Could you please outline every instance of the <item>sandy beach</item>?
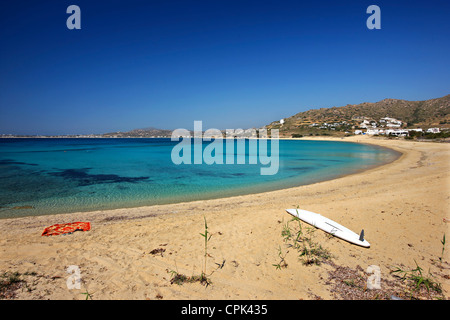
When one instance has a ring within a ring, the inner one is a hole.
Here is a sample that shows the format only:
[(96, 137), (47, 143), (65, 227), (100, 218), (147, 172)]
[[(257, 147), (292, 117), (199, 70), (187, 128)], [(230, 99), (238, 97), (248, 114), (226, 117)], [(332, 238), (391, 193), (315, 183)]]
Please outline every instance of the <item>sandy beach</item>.
[[(9, 219), (0, 220), (0, 272), (19, 272), (27, 283), (15, 291), (15, 299), (85, 299), (88, 291), (93, 299), (290, 299), (343, 299), (336, 290), (332, 276), (338, 266), (358, 271), (365, 280), (370, 276), (365, 272), (369, 266), (379, 266), (382, 286), (387, 286), (388, 281), (399, 281), (389, 272), (397, 266), (409, 271), (419, 265), (425, 275), (432, 274), (434, 280), (441, 284), (446, 300), (450, 297), (450, 272), (448, 243), (441, 262), (443, 234), (449, 237), (450, 206), (450, 143), (419, 142), (361, 136), (354, 136), (338, 140), (375, 144), (391, 148), (402, 153), (400, 158), (391, 163), (362, 172), (332, 180), (299, 187), (257, 194), (194, 202), (125, 209)], [(291, 218), (284, 209), (298, 207), (324, 215), (359, 233), (362, 228), (371, 248), (362, 248), (330, 236), (317, 229), (311, 237), (331, 254), (330, 263), (315, 265), (304, 265), (297, 251), (285, 243), (281, 234), (284, 226)], [(197, 283), (171, 284), (172, 271), (189, 276), (201, 274), (204, 263), (204, 221), (205, 217), (211, 237), (208, 243), (207, 272), (211, 284), (207, 286)], [(54, 224), (88, 220), (92, 227), (90, 231), (49, 237), (40, 236), (44, 228)], [(82, 283), (81, 289), (69, 289), (66, 282), (70, 275), (66, 271), (71, 264), (79, 267)], [(287, 265), (279, 268), (280, 253)]]

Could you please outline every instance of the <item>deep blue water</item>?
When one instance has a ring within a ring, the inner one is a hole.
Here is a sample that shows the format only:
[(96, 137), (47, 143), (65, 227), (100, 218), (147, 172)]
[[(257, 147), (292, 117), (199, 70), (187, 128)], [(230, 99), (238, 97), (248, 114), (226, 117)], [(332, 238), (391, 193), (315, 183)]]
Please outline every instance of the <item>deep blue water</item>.
[[(279, 167), (276, 175), (260, 175), (261, 168), (269, 166), (259, 163), (249, 164), (250, 158), (257, 159), (258, 155), (248, 150), (249, 140), (246, 140), (245, 164), (226, 164), (226, 154), (225, 141), (223, 150), (224, 164), (173, 164), (171, 157), (172, 148), (179, 143), (167, 139), (75, 139), (63, 138), (61, 139), (0, 139), (0, 218), (51, 214), (161, 204), (206, 199), (253, 193), (303, 185), (330, 179), (362, 170), (394, 160), (399, 155), (392, 150), (354, 143), (298, 140), (279, 140)], [(204, 149), (210, 142), (203, 142)], [(237, 141), (233, 141), (237, 152)]]

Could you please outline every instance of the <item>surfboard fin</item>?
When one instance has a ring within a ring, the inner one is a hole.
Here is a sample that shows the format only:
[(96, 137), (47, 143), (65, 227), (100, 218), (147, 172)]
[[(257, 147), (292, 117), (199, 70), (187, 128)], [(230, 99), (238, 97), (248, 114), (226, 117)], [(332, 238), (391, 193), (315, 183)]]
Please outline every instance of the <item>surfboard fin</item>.
[(363, 228), (360, 234), (359, 240), (362, 241), (364, 241), (364, 230)]

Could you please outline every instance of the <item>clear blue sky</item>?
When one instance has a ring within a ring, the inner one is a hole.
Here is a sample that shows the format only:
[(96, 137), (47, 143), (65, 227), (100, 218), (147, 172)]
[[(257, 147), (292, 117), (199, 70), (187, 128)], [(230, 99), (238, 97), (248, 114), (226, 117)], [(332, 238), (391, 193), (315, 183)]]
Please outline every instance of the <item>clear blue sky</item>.
[[(166, 129), (186, 128), (192, 130), (194, 120), (202, 120), (204, 128), (239, 128), (258, 127), (307, 109), (377, 101), (387, 98), (422, 100), (444, 96), (450, 93), (450, 1), (390, 1), (366, 0), (313, 1), (181, 0), (111, 1), (60, 0), (56, 1), (0, 1), (0, 133), (39, 134), (105, 133), (153, 126)], [(366, 28), (367, 6), (375, 4), (381, 8), (381, 30), (370, 30)], [(67, 6), (77, 4), (81, 10), (81, 30), (69, 30), (66, 26)]]

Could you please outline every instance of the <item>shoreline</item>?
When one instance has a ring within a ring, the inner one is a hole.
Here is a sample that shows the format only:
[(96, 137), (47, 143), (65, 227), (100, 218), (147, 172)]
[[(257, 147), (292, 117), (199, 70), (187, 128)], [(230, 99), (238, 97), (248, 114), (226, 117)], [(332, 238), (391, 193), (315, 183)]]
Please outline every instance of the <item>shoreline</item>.
[[(351, 175), (358, 174), (377, 167), (386, 165), (395, 161), (403, 154), (397, 150), (375, 144), (345, 140), (341, 137), (337, 138), (323, 137), (306, 137), (304, 138), (281, 138), (277, 140), (283, 140), (290, 141), (294, 140), (315, 141), (327, 141), (338, 142), (355, 143), (369, 145), (372, 147), (389, 150), (389, 152), (393, 152), (393, 159), (387, 162), (377, 164), (373, 164), (364, 168), (360, 168), (348, 170), (348, 172), (338, 174), (330, 177), (322, 178), (313, 182), (306, 182), (305, 184), (285, 186), (272, 188), (253, 187), (248, 190), (241, 190), (239, 194), (235, 192), (227, 190), (226, 194), (205, 196), (203, 199), (183, 200), (167, 200), (160, 203), (150, 203), (146, 204), (142, 203), (134, 205), (132, 204), (125, 204), (109, 207), (105, 206), (97, 208), (81, 208), (68, 211), (64, 211), (64, 209), (60, 209), (59, 212), (53, 212), (45, 214), (27, 214), (28, 209), (34, 209), (30, 204), (23, 205), (28, 208), (16, 207), (0, 207), (0, 211), (10, 211), (13, 213), (18, 210), (22, 211), (23, 209), (25, 214), (17, 214), (17, 216), (12, 215), (7, 217), (1, 216), (0, 221), (6, 219), (17, 219), (21, 218), (54, 215), (96, 212), (110, 211), (122, 209), (132, 209), (150, 207), (158, 205), (180, 204), (198, 201), (205, 201), (226, 198), (231, 198), (237, 196), (241, 196), (257, 194), (262, 194), (268, 192), (286, 190), (303, 186), (336, 179)], [(252, 139), (261, 139), (259, 138), (249, 138)], [(91, 139), (95, 138), (87, 138)]]
[[(281, 235), (282, 227), (290, 218), (283, 210), (296, 206), (322, 214), (357, 232), (364, 227), (367, 240), (373, 245), (367, 250), (326, 236), (317, 230), (314, 234), (317, 240), (333, 254), (335, 264), (353, 268), (359, 265), (365, 270), (369, 265), (379, 265), (382, 278), (390, 278), (389, 269), (392, 265), (402, 265), (411, 269), (415, 267), (414, 260), (425, 270), (431, 269), (438, 274), (445, 296), (449, 297), (448, 268), (436, 271), (435, 261), (443, 249), (440, 240), (449, 227), (443, 220), (448, 215), (449, 159), (450, 149), (448, 144), (376, 139), (369, 137), (332, 138), (308, 137), (297, 140), (320, 140), (367, 143), (390, 148), (402, 153), (400, 157), (387, 164), (334, 179), (297, 187), (241, 196), (133, 208), (28, 217), (0, 219), (2, 260), (0, 264), (0, 271), (34, 272), (43, 275), (30, 293), (21, 292), (16, 295), (20, 299), (84, 299), (79, 290), (68, 290), (66, 284), (68, 265), (79, 265), (87, 288), (94, 293), (94, 299), (180, 299), (312, 299), (316, 297), (335, 299), (330, 286), (325, 282), (330, 266), (303, 266), (293, 252), (286, 253), (287, 268), (278, 271), (273, 265), (279, 261), (278, 246), (285, 250)], [(204, 216), (211, 234), (208, 271), (214, 271), (210, 277), (213, 284), (207, 288), (199, 284), (185, 284), (181, 286), (170, 283), (170, 269), (189, 275), (200, 273), (203, 259), (203, 242), (199, 233), (204, 231)], [(53, 224), (89, 220), (92, 226), (91, 232), (78, 232), (65, 236), (40, 237), (44, 228)], [(156, 256), (148, 253), (157, 248), (164, 248), (166, 253)], [(225, 261), (223, 268), (215, 270), (216, 265)], [(448, 267), (448, 248), (444, 265)]]
[[(233, 195), (196, 200), (166, 203), (162, 204), (143, 205), (137, 206), (115, 208), (68, 212), (54, 213), (46, 215), (35, 215), (0, 218), (0, 222), (7, 220), (15, 220), (19, 219), (30, 220), (34, 220), (34, 218), (45, 221), (45, 217), (49, 217), (48, 221), (58, 219), (58, 217), (63, 217), (62, 219), (70, 218), (74, 216), (85, 216), (92, 219), (98, 214), (102, 214), (102, 216), (111, 216), (113, 220), (116, 213), (116, 211), (121, 213), (129, 210), (134, 211), (150, 210), (155, 207), (177, 205), (181, 205), (181, 206), (198, 203), (202, 203), (206, 201), (223, 200), (228, 200), (233, 201), (243, 197), (256, 195), (261, 196), (268, 193), (288, 191), (294, 189), (331, 181), (355, 175), (359, 175), (381, 167), (387, 166), (399, 160), (404, 155), (403, 152), (386, 147), (385, 147), (368, 143), (367, 144), (393, 150), (400, 154), (392, 161), (382, 164), (374, 165), (366, 169), (361, 169), (351, 173), (343, 174), (333, 178), (297, 186), (283, 188), (267, 191), (256, 192), (240, 195)], [(328, 138), (320, 139), (287, 138), (283, 140), (288, 140), (333, 141), (337, 141), (337, 139), (326, 139)], [(366, 143), (350, 141), (342, 141), (342, 142), (366, 144)], [(122, 220), (127, 220), (127, 218), (121, 216)], [(130, 219), (134, 219), (137, 217), (130, 216)], [(52, 216), (56, 219), (51, 219)]]

